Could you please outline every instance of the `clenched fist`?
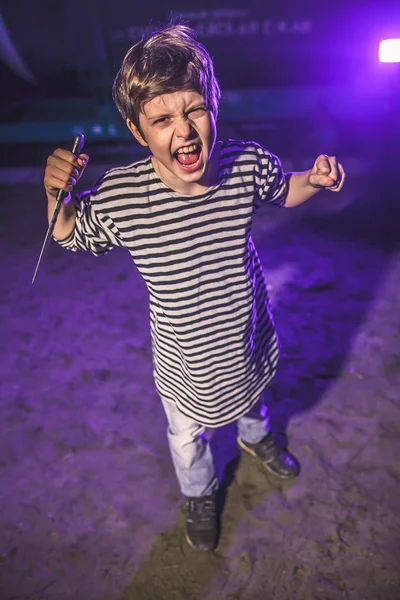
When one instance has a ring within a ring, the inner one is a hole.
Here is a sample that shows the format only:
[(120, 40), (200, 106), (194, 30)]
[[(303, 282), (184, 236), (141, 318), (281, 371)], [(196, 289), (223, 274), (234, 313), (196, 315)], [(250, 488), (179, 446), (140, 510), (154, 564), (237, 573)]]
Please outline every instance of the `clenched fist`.
[(55, 198), (59, 190), (63, 190), (67, 192), (71, 192), (73, 188), (82, 175), (90, 157), (86, 154), (80, 154), (77, 158), (71, 151), (58, 148), (48, 157), (44, 177), (44, 186), (48, 195)]
[(316, 160), (313, 167), (310, 172), (308, 180), (310, 185), (315, 188), (324, 188), (336, 192), (340, 191), (342, 189), (346, 176), (342, 165), (337, 161), (336, 157), (329, 156), (322, 154)]

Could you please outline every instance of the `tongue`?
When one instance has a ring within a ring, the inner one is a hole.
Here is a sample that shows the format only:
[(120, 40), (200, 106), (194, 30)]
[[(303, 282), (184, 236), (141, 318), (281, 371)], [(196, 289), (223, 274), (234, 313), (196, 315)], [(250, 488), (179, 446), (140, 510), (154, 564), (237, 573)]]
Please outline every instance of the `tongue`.
[(181, 153), (177, 154), (177, 159), (181, 164), (186, 165), (191, 165), (195, 163), (198, 159), (200, 154), (200, 151), (201, 150), (197, 149), (193, 152), (189, 153)]

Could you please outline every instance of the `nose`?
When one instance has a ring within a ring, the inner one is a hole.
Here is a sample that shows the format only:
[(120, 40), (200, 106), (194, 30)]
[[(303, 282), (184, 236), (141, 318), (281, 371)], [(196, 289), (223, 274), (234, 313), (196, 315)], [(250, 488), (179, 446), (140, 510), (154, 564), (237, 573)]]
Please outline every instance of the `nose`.
[(177, 137), (187, 138), (191, 135), (192, 127), (189, 121), (186, 117), (182, 117), (177, 121), (175, 131)]

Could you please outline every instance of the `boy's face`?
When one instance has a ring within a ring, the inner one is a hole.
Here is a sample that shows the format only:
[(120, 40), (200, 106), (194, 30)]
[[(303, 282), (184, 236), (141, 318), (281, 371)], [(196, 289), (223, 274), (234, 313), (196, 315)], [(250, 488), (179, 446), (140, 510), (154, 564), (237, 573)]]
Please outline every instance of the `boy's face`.
[(136, 139), (144, 146), (148, 146), (153, 156), (153, 165), (157, 173), (163, 182), (177, 192), (190, 195), (200, 194), (214, 183), (217, 158), (212, 156), (216, 137), (216, 125), (214, 116), (208, 109), (202, 96), (193, 90), (184, 90), (158, 96), (146, 103), (139, 117), (139, 121), (142, 135), (131, 121), (127, 120), (128, 127)]

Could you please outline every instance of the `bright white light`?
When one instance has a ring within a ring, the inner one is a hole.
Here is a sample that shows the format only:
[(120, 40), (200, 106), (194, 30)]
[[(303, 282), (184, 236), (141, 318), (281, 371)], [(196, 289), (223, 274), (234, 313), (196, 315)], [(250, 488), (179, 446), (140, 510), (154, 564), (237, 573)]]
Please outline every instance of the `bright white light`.
[(400, 38), (395, 38), (391, 39), (387, 39), (380, 42), (379, 51), (379, 58), (380, 62), (391, 63), (395, 63), (400, 62)]

